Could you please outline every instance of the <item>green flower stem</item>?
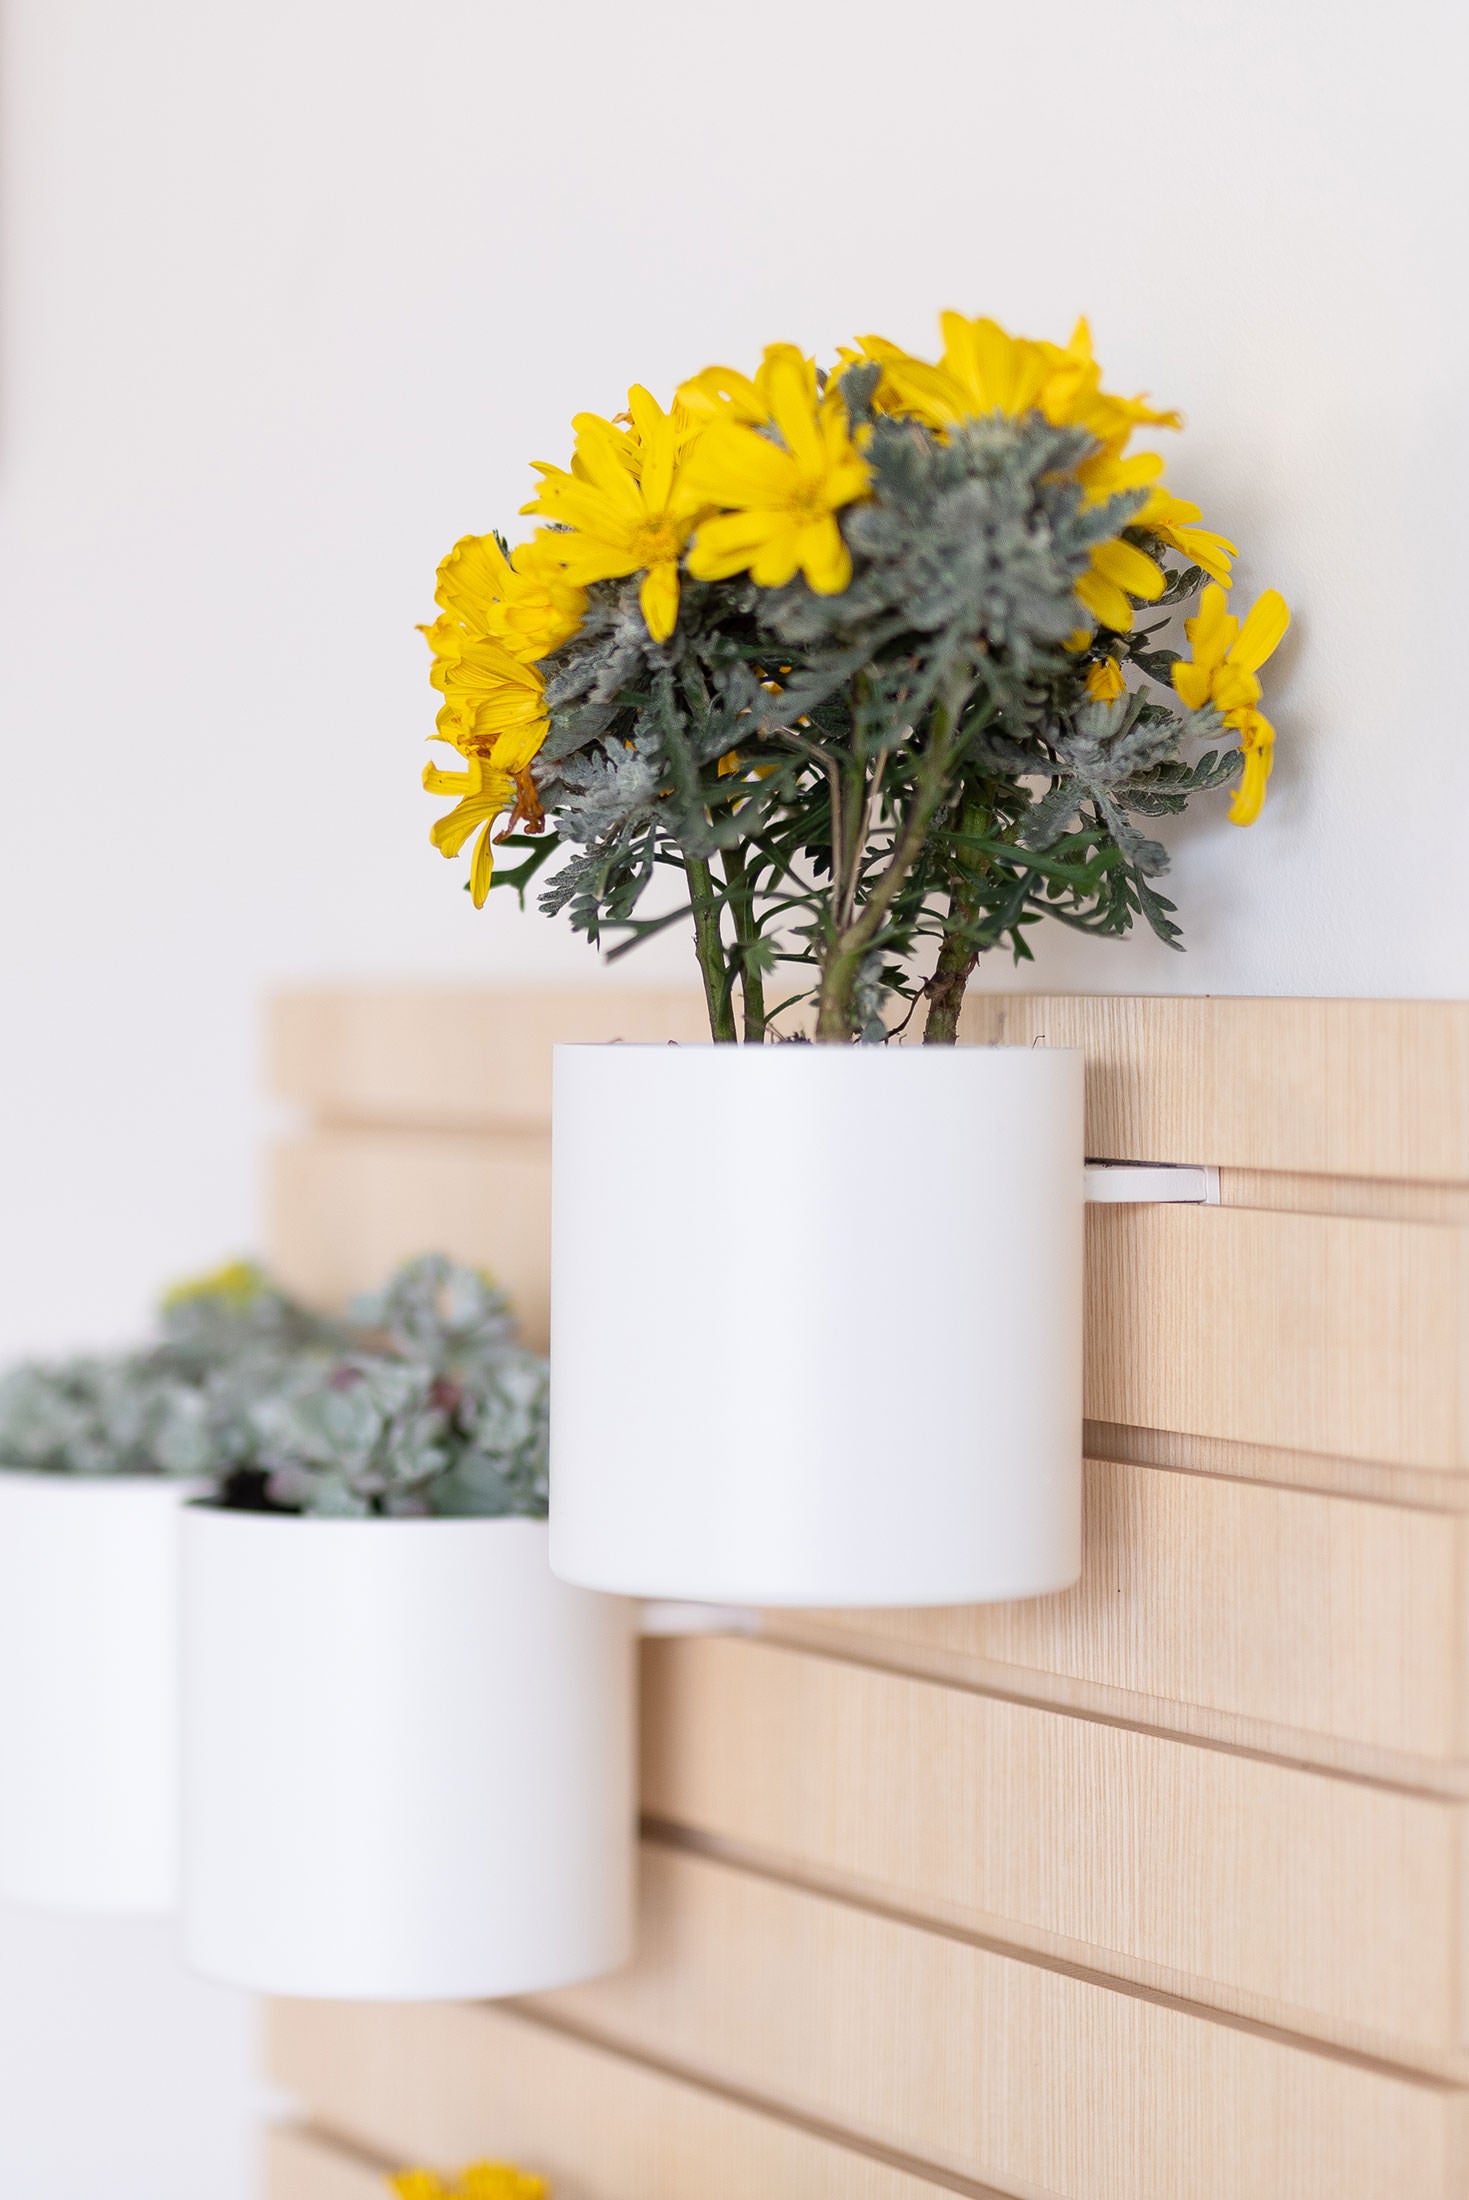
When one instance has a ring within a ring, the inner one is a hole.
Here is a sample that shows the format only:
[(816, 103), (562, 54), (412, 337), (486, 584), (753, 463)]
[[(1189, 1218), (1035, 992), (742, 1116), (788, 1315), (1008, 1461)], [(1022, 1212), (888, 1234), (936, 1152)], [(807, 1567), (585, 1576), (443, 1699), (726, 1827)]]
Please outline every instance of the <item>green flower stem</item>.
[[(976, 886), (990, 867), (983, 858), (970, 858), (971, 868), (960, 867), (949, 897), (949, 922), (944, 931), (933, 976), (927, 987), (929, 1006), (923, 1033), (923, 1044), (954, 1044), (967, 985), (979, 958), (979, 949), (971, 944), (970, 929), (981, 911)], [(987, 804), (971, 799), (962, 809), (958, 831), (962, 838), (983, 838), (993, 823)]]
[(723, 864), (737, 942), (740, 952), (739, 969), (743, 1008), (743, 1039), (746, 1044), (762, 1044), (766, 1033), (766, 1009), (762, 976), (751, 955), (759, 945), (760, 935), (755, 916), (753, 887), (742, 849), (737, 847), (724, 851)]
[(878, 934), (895, 897), (920, 858), (930, 828), (944, 800), (956, 744), (957, 713), (941, 705), (935, 708), (932, 742), (924, 758), (915, 795), (889, 861), (875, 881), (858, 917), (846, 926), (823, 957), (815, 1039), (828, 1043), (847, 1043), (855, 1036), (852, 1002), (861, 965)]
[(685, 857), (685, 865), (695, 926), (696, 951), (704, 986), (712, 1039), (718, 1043), (734, 1043), (737, 1037), (733, 1010), (732, 993), (721, 934), (719, 901), (708, 859)]

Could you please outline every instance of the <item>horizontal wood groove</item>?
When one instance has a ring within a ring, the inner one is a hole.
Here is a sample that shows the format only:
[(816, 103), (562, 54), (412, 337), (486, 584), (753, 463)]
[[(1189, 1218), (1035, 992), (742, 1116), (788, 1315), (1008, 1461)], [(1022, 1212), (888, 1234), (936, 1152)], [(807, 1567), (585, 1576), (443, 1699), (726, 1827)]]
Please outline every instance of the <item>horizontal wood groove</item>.
[(1469, 1511), (1469, 1470), (1417, 1470), (1382, 1461), (1359, 1460), (1168, 1430), (1087, 1419), (1083, 1431), (1085, 1453), (1091, 1458), (1222, 1480), (1246, 1481), (1286, 1489), (1305, 1490), (1411, 1510), (1452, 1514)]
[(1220, 1172), (1220, 1203), (1224, 1206), (1461, 1227), (1469, 1224), (1469, 1185), (1420, 1183), (1290, 1172), (1222, 1168)]
[(1208, 1163), (1231, 1169), (1459, 1185), (1469, 1183), (1469, 1004), (1455, 1002), (1001, 995), (970, 992), (960, 1023), (960, 1039), (975, 1043), (1072, 1045), (1087, 1054), (1088, 1150), (1122, 1159)]
[[(998, 2188), (868, 2137), (865, 2133), (804, 2112), (776, 2096), (753, 2091), (672, 2056), (645, 2049), (633, 2041), (605, 2034), (594, 2024), (582, 2024), (546, 1999), (530, 1997), (503, 2003), (508, 2012), (558, 2038), (603, 2053), (679, 2085), (694, 2087), (712, 2098), (780, 2124), (923, 2183), (970, 2196), (970, 2200), (1012, 2200)], [(577, 1990), (567, 1989), (566, 1998), (571, 2002)]]
[(892, 1678), (907, 1677), (1001, 1704), (1274, 1767), (1282, 1771), (1314, 1775), (1390, 1795), (1431, 1802), (1456, 1801), (1464, 1791), (1457, 1769), (1440, 1779), (1399, 1776), (1395, 1770), (1379, 1771), (1326, 1762), (1282, 1748), (1259, 1747), (1205, 1731), (1195, 1732), (1165, 1721), (1156, 1725), (1137, 1716), (1080, 1701), (1063, 1700), (1027, 1689), (1021, 1677), (994, 1665), (985, 1677), (957, 1670), (942, 1671), (884, 1653), (881, 1647), (859, 1636), (844, 1637), (835, 1627), (829, 1634), (795, 1620), (787, 1609), (762, 1615), (757, 1638), (776, 1650), (815, 1654), (829, 1661)]
[(1463, 1469), (1462, 1358), (1469, 1313), (1469, 1234), (1424, 1225), (1239, 1209), (1159, 1206), (1094, 1210), (1088, 1220), (1085, 1411), (1089, 1419), (1438, 1471)]
[(912, 1914), (1393, 2063), (1439, 2068), (1460, 2049), (1459, 1959), (1445, 1920), (1457, 1915), (1463, 1811), (1443, 1799), (999, 1696), (750, 1639), (706, 1638), (645, 1645), (644, 1809), (651, 1818), (726, 1841), (803, 1875), (820, 1874)]
[(858, 2143), (806, 2116), (767, 2108), (724, 2085), (690, 2082), (653, 2058), (593, 2041), (550, 2015), (505, 2005), (396, 2005), (274, 2003), (270, 2011), (271, 2073), (325, 2125), (367, 2134), (374, 2149), (423, 2163), (458, 2164), (489, 2153), (549, 2177), (555, 2200), (931, 2200), (938, 2191), (959, 2191), (973, 2200), (1012, 2200), (970, 2177), (910, 2168), (890, 2150)]
[[(1080, 1045), (1088, 1054), (1088, 1151), (1123, 1159), (1212, 1163), (1228, 1169), (1449, 1185), (1469, 1185), (1469, 1004), (1444, 1002), (991, 995), (971, 991), (961, 1021), (961, 1042)], [(566, 1041), (701, 1041), (708, 1035), (702, 1002), (695, 990), (576, 990), (392, 987), (297, 989), (273, 1002), (267, 1035), (272, 1090), (320, 1115), (429, 1124), (527, 1125), (548, 1120), (551, 1048)]]
[[(1022, 1959), (694, 1854), (645, 1850), (640, 1948), (629, 1970), (530, 2002), (599, 2044), (649, 2055), (697, 2083), (737, 2088), (776, 2109), (799, 2112), (935, 2171), (978, 2178), (1008, 2193), (1040, 2192), (1086, 2200), (1190, 2200), (1355, 2200), (1358, 2195), (1452, 2194), (1448, 2152), (1464, 2115), (1464, 2093), (1427, 2076), (1322, 2053), (1315, 2047)], [(1065, 2070), (1064, 2085), (1047, 2084), (1050, 2069)]]
[(785, 1610), (758, 1626), (759, 1639), (781, 1649), (810, 1652), (861, 1669), (933, 1683), (994, 1702), (1075, 1719), (1164, 1742), (1172, 1742), (1403, 1797), (1451, 1804), (1469, 1800), (1469, 1766), (1460, 1758), (1447, 1761), (1289, 1730), (1267, 1722), (1230, 1718), (1194, 1706), (1087, 1684), (1064, 1675), (1034, 1670), (1019, 1672), (998, 1662), (901, 1647), (893, 1651), (855, 1635), (790, 1622)]
[(763, 1635), (888, 1667), (1281, 1758), (1324, 1765), (1401, 1786), (1459, 1789), (1463, 1523), (1440, 1510), (1392, 1508), (1343, 1496), (1122, 1462), (1088, 1460), (1085, 1471), (1085, 1541), (1081, 1581), (1069, 1592), (1016, 1603), (913, 1611), (769, 1612), (762, 1618)]
[[(800, 1868), (775, 1855), (645, 1816), (639, 1825), (645, 1864), (656, 1866), (658, 1851), (700, 1859), (798, 1894), (806, 1894), (924, 1934), (1091, 1987), (1104, 1994), (1119, 1996), (1349, 2067), (1458, 2097), (1469, 2084), (1469, 2056), (1450, 2055), (1419, 2062), (1364, 2052), (1314, 2034), (1240, 2015), (1227, 2009), (1137, 1981), (895, 1903), (866, 1885), (837, 1873)], [(529, 1997), (516, 2006), (537, 2010), (548, 1997)], [(581, 1987), (561, 1990), (571, 2000), (583, 1994)], [(616, 2035), (608, 2034), (608, 2044), (617, 2045)]]

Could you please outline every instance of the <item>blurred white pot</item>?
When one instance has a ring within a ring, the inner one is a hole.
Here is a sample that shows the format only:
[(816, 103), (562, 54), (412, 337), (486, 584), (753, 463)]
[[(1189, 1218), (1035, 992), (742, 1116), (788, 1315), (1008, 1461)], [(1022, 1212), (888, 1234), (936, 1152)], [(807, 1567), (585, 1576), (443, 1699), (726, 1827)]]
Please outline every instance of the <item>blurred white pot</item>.
[(1066, 1049), (615, 1045), (556, 1049), (553, 1166), (551, 1560), (562, 1579), (621, 1593), (761, 1605), (918, 1606), (1020, 1598), (1066, 1587), (1079, 1574), (1084, 1156), (1082, 1055)]
[(557, 1986), (617, 1967), (630, 1953), (634, 1811), (633, 1606), (558, 1584), (547, 1567), (545, 1522), (514, 1519), (331, 1520), (194, 1508), (185, 1517), (185, 1930), (188, 1959), (204, 1973), (271, 1993), (368, 2000), (487, 1998)]
[(159, 1476), (85, 1476), (0, 1469), (0, 1895), (51, 1907), (103, 1913), (162, 1913), (177, 1901), (179, 1834), (179, 1532), (181, 1508), (194, 1486)]

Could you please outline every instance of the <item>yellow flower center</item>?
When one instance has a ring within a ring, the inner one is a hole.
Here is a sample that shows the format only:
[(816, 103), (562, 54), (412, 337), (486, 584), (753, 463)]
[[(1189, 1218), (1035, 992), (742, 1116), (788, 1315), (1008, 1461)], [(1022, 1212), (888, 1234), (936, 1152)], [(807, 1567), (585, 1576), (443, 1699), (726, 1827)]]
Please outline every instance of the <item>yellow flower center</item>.
[(792, 489), (789, 500), (789, 509), (792, 516), (803, 523), (811, 523), (828, 517), (832, 509), (828, 483), (824, 475), (804, 475), (798, 478)]
[(665, 514), (648, 520), (635, 529), (630, 539), (629, 549), (638, 558), (640, 570), (679, 560), (687, 533), (687, 524)]

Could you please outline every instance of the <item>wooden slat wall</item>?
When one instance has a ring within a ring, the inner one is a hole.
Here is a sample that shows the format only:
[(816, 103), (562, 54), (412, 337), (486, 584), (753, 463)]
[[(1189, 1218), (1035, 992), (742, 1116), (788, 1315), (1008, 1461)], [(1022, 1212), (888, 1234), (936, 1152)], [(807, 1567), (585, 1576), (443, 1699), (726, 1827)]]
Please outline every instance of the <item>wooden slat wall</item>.
[[(662, 1641), (645, 1649), (644, 1924), (637, 1962), (622, 1975), (501, 2009), (371, 2010), (282, 2004), (274, 2021), (274, 2067), (315, 2128), (273, 2142), (274, 2200), (356, 2200), (379, 2163), (513, 2153), (554, 2174), (563, 2200), (796, 2200), (812, 2192), (911, 2200), (939, 2190), (1085, 2200), (1468, 2200), (1469, 2003), (1466, 1344), (1469, 1333), (1469, 1010), (1464, 1005), (1010, 998), (970, 1000), (964, 1039), (1079, 1044), (1088, 1051), (1088, 1150), (1101, 1157), (1218, 1163), (1224, 1204), (1214, 1209), (1102, 1210), (1089, 1218), (1087, 1552), (1083, 1583), (1060, 1598), (930, 1613), (770, 1613), (759, 1637)], [(292, 996), (274, 1020), (276, 1089), (307, 1118), (273, 1163), (275, 1251), (300, 1288), (336, 1300), (430, 1241), (496, 1266), (545, 1331), (548, 1053), (555, 1038), (697, 1038), (699, 1003), (685, 996), (376, 993)]]

